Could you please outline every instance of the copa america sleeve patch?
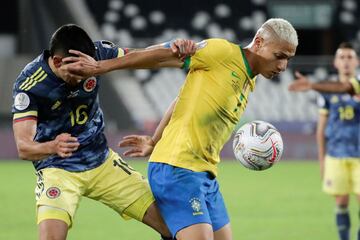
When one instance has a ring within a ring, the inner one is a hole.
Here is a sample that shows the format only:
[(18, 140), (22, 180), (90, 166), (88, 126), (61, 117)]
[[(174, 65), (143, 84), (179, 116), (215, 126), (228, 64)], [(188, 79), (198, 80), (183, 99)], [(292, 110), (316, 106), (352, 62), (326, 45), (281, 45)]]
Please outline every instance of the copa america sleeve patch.
[(107, 40), (101, 40), (101, 43), (104, 48), (114, 48), (116, 45), (113, 43)]
[(15, 109), (19, 110), (20, 111), (25, 110), (30, 104), (30, 99), (28, 95), (26, 93), (22, 92), (20, 93), (19, 93), (15, 96), (14, 105)]
[(199, 50), (203, 48), (207, 45), (207, 41), (205, 40), (202, 41), (197, 43), (196, 44), (196, 49)]

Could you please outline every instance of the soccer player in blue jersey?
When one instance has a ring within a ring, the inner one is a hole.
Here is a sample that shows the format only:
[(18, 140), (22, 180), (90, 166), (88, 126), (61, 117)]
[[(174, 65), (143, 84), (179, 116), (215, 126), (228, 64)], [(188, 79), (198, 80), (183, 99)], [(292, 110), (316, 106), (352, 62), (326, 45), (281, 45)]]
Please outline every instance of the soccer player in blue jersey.
[[(13, 128), (20, 159), (32, 161), (38, 178), (36, 189), (37, 222), (39, 226), (39, 233), (40, 239), (66, 239), (68, 229), (72, 226), (75, 213), (82, 196), (97, 200), (113, 209), (125, 218), (133, 218), (146, 224), (166, 237), (171, 236), (160, 215), (155, 203), (147, 181), (136, 171), (120, 158), (118, 154), (108, 148), (104, 132), (104, 121), (102, 111), (99, 106), (98, 91), (101, 81), (98, 76), (91, 76), (85, 79), (78, 76), (68, 76), (61, 70), (62, 58), (68, 56), (69, 49), (74, 49), (83, 52), (97, 60), (102, 60), (120, 57), (127, 53), (128, 49), (121, 49), (106, 41), (93, 42), (85, 31), (76, 25), (63, 25), (53, 35), (50, 42), (50, 49), (45, 51), (24, 68), (14, 84), (13, 93), (14, 102), (12, 110), (13, 114)], [(161, 52), (163, 57), (179, 64), (183, 63), (173, 51), (180, 54), (184, 51), (193, 52), (194, 44), (188, 41), (176, 41), (171, 45), (172, 50), (164, 48)], [(163, 47), (159, 46), (154, 49)]]
[[(222, 39), (208, 39), (198, 43), (196, 53), (185, 60), (189, 72), (177, 98), (168, 110), (153, 136), (129, 136), (121, 145), (133, 147), (125, 154), (131, 156), (145, 156), (151, 153), (149, 168), (149, 179), (151, 188), (163, 217), (173, 236), (180, 240), (232, 240), (232, 234), (230, 222), (222, 195), (217, 180), (217, 165), (220, 161), (220, 151), (230, 137), (246, 106), (249, 94), (255, 87), (256, 74), (262, 74), (268, 79), (285, 70), (289, 59), (294, 56), (298, 44), (297, 33), (290, 23), (283, 19), (270, 19), (261, 26), (250, 45), (244, 48), (238, 45)], [(75, 74), (91, 75), (117, 69), (130, 68), (149, 68), (166, 66), (169, 62), (163, 61), (159, 64), (153, 61), (161, 58), (160, 50), (157, 56), (147, 53), (147, 59), (139, 59), (136, 53), (128, 55), (121, 59), (102, 61), (92, 66), (86, 62), (86, 56), (82, 55), (67, 60), (76, 62), (65, 66), (67, 70)]]
[[(345, 42), (340, 44), (335, 54), (334, 65), (338, 72), (338, 82), (312, 83), (304, 76), (298, 73), (298, 78), (296, 82), (290, 86), (290, 90), (301, 91), (312, 89), (322, 92), (334, 92), (332, 93), (323, 93), (320, 97), (318, 102), (320, 107), (317, 130), (318, 156), (320, 164), (320, 170), (323, 181), (323, 190), (327, 193), (335, 197), (336, 207), (336, 222), (340, 240), (350, 240), (350, 218), (348, 209), (350, 193), (355, 193), (359, 202), (360, 200), (360, 113), (360, 96), (352, 94), (358, 92), (359, 84), (356, 78), (356, 70), (359, 64), (358, 56), (351, 44)], [(360, 228), (357, 237), (360, 240)], [(344, 93), (333, 93), (335, 92), (346, 92)]]

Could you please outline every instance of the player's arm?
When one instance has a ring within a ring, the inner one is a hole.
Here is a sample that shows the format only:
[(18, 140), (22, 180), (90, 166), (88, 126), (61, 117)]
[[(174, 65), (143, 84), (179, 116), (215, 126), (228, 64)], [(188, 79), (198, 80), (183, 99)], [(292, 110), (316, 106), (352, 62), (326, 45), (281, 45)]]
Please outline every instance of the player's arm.
[(320, 174), (322, 179), (323, 177), (324, 169), (324, 165), (326, 152), (326, 148), (325, 129), (327, 124), (328, 118), (327, 110), (323, 109), (320, 109), (317, 126), (316, 136), (318, 151), (318, 158), (320, 166)]
[(76, 55), (76, 57), (68, 57), (63, 59), (63, 61), (69, 64), (63, 65), (63, 69), (71, 74), (77, 75), (81, 75), (85, 78), (90, 76), (99, 75), (115, 70), (128, 69), (148, 69), (168, 67), (172, 67), (181, 68), (184, 64), (183, 59), (187, 56), (194, 54), (196, 50), (196, 46), (194, 42), (189, 40), (176, 40), (176, 41), (153, 46), (147, 49), (132, 51), (121, 57), (99, 61), (95, 61), (94, 59), (87, 55), (75, 50), (70, 50), (70, 54)]
[(152, 139), (155, 144), (161, 139), (163, 132), (165, 128), (168, 124), (170, 120), (174, 110), (175, 106), (177, 102), (178, 98), (175, 98), (168, 108), (160, 122), (157, 127), (152, 137)]
[(35, 161), (43, 159), (51, 155), (56, 154), (64, 158), (72, 156), (72, 152), (76, 151), (79, 145), (76, 138), (70, 136), (70, 134), (64, 133), (59, 135), (52, 141), (41, 143), (34, 141), (34, 139), (36, 132), (37, 120), (25, 120), (23, 121), (13, 122), (13, 129), (17, 148), (18, 152), (19, 158), (26, 160)]
[(336, 93), (347, 93), (354, 94), (358, 91), (356, 86), (358, 85), (357, 81), (355, 79), (348, 82), (339, 82), (325, 81), (314, 83), (310, 81), (307, 77), (298, 72), (295, 73), (296, 79), (294, 82), (289, 85), (288, 89), (291, 91), (299, 92), (304, 91), (314, 90), (319, 92)]
[(144, 157), (149, 156), (152, 152), (157, 142), (161, 139), (163, 132), (165, 128), (168, 124), (170, 120), (175, 106), (177, 101), (177, 97), (171, 104), (165, 113), (162, 119), (158, 125), (152, 137), (145, 135), (133, 135), (125, 136), (119, 143), (119, 147), (130, 147), (130, 149), (123, 153), (125, 156), (134, 157)]

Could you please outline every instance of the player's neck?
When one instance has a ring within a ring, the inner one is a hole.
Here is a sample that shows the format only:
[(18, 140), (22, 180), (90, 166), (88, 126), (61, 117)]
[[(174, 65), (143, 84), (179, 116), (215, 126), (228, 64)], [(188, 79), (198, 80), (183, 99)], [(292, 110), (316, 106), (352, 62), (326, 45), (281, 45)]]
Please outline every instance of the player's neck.
[(342, 82), (349, 82), (351, 78), (355, 77), (355, 74), (339, 74), (339, 81)]
[(248, 62), (250, 67), (253, 74), (253, 76), (259, 75), (258, 74), (259, 72), (257, 71), (255, 65), (256, 67), (256, 54), (254, 54), (251, 50), (251, 48), (247, 47), (246, 46), (243, 50), (245, 55), (245, 57)]

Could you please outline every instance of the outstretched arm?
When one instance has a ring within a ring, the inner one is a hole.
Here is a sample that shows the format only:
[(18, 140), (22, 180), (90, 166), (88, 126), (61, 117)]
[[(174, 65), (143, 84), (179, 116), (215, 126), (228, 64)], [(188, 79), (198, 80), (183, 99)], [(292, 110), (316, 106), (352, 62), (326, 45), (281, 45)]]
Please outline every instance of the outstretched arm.
[(141, 135), (133, 135), (125, 136), (119, 143), (119, 147), (130, 147), (130, 149), (123, 153), (125, 156), (134, 157), (144, 157), (149, 156), (152, 152), (157, 142), (161, 139), (163, 132), (165, 128), (168, 124), (171, 118), (175, 105), (177, 101), (177, 97), (171, 104), (164, 115), (162, 119), (157, 127), (153, 136)]
[(295, 72), (296, 80), (292, 83), (289, 85), (288, 89), (291, 91), (299, 92), (304, 91), (314, 90), (319, 92), (336, 93), (347, 93), (354, 94), (355, 90), (351, 82), (339, 82), (325, 81), (314, 83), (313, 83), (305, 76), (298, 72)]
[(146, 49), (133, 51), (122, 57), (106, 60), (96, 62), (94, 59), (87, 55), (75, 50), (70, 50), (70, 53), (77, 56), (64, 58), (62, 62), (69, 63), (62, 66), (62, 70), (71, 74), (84, 76), (84, 78), (92, 76), (99, 75), (115, 70), (128, 69), (149, 69), (167, 67), (174, 67), (179, 68), (183, 66), (183, 58), (194, 54), (196, 50), (196, 46), (194, 42), (189, 40), (177, 40), (170, 43), (166, 43), (162, 45), (156, 45)]

